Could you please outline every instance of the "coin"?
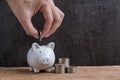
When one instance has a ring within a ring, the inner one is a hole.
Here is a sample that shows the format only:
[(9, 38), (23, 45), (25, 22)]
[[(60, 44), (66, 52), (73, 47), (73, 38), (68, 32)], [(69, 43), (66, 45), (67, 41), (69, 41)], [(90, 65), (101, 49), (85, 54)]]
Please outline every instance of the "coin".
[(38, 30), (39, 40), (42, 41), (42, 36), (41, 38), (42, 32)]
[(42, 36), (41, 38), (42, 32), (40, 30), (40, 41), (42, 41)]
[(63, 64), (55, 64), (55, 71), (57, 74), (61, 74), (65, 73), (65, 65)]
[(66, 66), (64, 67), (69, 67), (69, 62), (70, 62), (69, 58), (59, 58), (58, 61), (59, 64), (64, 64)]
[(67, 73), (75, 73), (76, 71), (76, 67), (70, 66), (65, 69), (67, 69)]

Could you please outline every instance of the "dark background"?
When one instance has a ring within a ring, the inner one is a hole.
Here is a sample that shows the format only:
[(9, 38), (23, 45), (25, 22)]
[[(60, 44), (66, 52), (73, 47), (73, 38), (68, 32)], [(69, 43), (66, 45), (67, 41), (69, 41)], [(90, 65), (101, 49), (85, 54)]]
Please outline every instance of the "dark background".
[[(71, 60), (71, 65), (82, 65), (86, 66), (93, 65), (119, 65), (120, 63), (120, 0), (55, 0), (56, 5), (65, 13), (65, 18), (61, 26), (54, 35), (50, 36), (49, 38), (45, 38), (42, 42), (31, 37), (26, 35), (20, 24), (16, 18), (11, 11), (8, 5), (5, 0), (0, 0), (0, 66), (27, 66), (26, 58), (27, 52), (33, 42), (37, 42), (40, 44), (46, 44), (52, 41), (56, 43), (55, 51), (56, 59), (59, 57), (69, 57)], [(36, 28), (41, 29), (44, 22), (43, 18), (42, 18), (41, 14), (38, 13), (33, 19), (33, 23)]]

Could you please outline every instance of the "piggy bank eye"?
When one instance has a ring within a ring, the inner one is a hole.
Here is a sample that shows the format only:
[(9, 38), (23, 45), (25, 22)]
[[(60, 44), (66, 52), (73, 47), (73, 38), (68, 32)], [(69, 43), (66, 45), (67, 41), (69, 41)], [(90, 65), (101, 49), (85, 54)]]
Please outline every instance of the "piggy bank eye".
[(40, 53), (42, 52), (40, 51), (39, 51)]

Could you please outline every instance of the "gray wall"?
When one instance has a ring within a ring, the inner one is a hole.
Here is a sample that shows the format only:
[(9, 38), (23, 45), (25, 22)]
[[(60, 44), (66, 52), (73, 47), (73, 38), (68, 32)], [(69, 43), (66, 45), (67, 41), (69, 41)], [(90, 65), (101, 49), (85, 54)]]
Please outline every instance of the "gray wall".
[[(42, 42), (31, 37), (26, 35), (22, 28), (20, 24), (9, 8), (5, 0), (0, 0), (0, 66), (27, 66), (26, 57), (27, 52), (33, 42), (37, 42), (40, 44), (46, 44), (52, 41), (56, 42), (55, 54), (56, 52), (56, 58), (61, 57), (69, 57), (71, 60), (71, 65), (119, 65), (120, 63), (120, 0), (55, 0), (56, 5), (65, 13), (65, 18), (62, 25), (61, 26), (57, 31), (55, 34), (48, 38), (44, 38)], [(41, 15), (41, 14), (38, 13), (32, 20), (37, 29), (42, 29), (42, 24), (43, 26), (44, 21)]]

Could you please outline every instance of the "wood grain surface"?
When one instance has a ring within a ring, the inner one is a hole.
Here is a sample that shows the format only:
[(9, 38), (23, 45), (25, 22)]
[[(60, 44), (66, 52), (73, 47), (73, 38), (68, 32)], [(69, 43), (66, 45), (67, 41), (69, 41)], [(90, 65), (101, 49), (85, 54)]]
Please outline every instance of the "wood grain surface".
[[(37, 42), (40, 44), (46, 44), (52, 41), (56, 43), (55, 51), (56, 59), (60, 57), (69, 57), (71, 60), (71, 65), (86, 66), (90, 65), (88, 66), (111, 65), (120, 65), (120, 0), (55, 0), (56, 6), (57, 6), (64, 12), (65, 16), (64, 20), (61, 26), (53, 35), (48, 38), (44, 38), (41, 43), (39, 40), (34, 39), (31, 37), (26, 35), (22, 27), (17, 19), (12, 12), (6, 1), (7, 0), (0, 0), (0, 66), (27, 66), (27, 63), (26, 58), (27, 52), (33, 42)], [(34, 16), (32, 21), (34, 26), (38, 29), (42, 29), (44, 21), (41, 14), (38, 14)]]
[(97, 67), (93, 66), (95, 67), (91, 66), (87, 67), (88, 66), (80, 67), (81, 66), (77, 67), (77, 72), (73, 74), (68, 73), (64, 74), (47, 73), (45, 72), (37, 73), (29, 72), (28, 67), (1, 67), (0, 70), (0, 80), (120, 80), (120, 66), (95, 66)]

